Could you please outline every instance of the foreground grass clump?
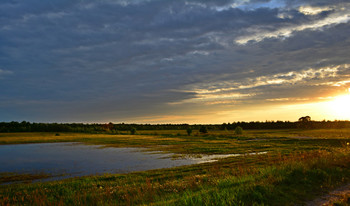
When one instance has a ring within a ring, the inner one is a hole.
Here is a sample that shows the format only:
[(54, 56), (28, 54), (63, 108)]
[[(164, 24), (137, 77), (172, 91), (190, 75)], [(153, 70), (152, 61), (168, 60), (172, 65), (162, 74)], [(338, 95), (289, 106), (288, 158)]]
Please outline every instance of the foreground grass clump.
[(218, 162), (168, 169), (158, 170), (120, 175), (108, 175), (71, 179), (62, 181), (30, 184), (4, 185), (0, 186), (0, 205), (127, 205), (253, 205), (286, 205), (301, 204), (334, 187), (350, 182), (350, 152), (347, 146), (332, 149), (285, 153), (272, 153), (254, 156), (244, 156), (224, 159)]

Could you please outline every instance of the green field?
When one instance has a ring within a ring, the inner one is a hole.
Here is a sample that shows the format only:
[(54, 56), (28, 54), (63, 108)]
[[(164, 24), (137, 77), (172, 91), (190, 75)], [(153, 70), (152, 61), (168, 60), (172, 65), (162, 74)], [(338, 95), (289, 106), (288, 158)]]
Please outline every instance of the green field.
[[(0, 174), (0, 183), (21, 181), (21, 183), (4, 185), (0, 185), (0, 205), (153, 205), (288, 205), (303, 204), (337, 187), (350, 183), (350, 129), (343, 129), (333, 130), (256, 130), (246, 131), (241, 135), (235, 135), (233, 131), (211, 131), (207, 134), (200, 134), (197, 130), (190, 136), (183, 130), (137, 131), (136, 135), (123, 134), (113, 135), (109, 134), (53, 133), (0, 133), (0, 144), (14, 144), (48, 142), (79, 142), (102, 145), (109, 147), (141, 147), (149, 150), (175, 153), (177, 157), (184, 155), (213, 154), (241, 154), (255, 152), (267, 152), (267, 154), (232, 157), (209, 163), (165, 169), (155, 170), (125, 174), (110, 174), (39, 183), (30, 183), (31, 180), (45, 178), (48, 174), (14, 174), (8, 173)], [(337, 204), (346, 204), (342, 199)]]

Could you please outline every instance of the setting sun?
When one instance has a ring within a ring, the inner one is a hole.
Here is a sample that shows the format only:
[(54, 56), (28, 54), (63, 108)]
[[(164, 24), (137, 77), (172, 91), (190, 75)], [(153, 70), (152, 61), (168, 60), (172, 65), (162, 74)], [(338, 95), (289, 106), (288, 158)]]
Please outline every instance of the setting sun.
[(334, 112), (334, 117), (335, 115), (338, 119), (345, 120), (349, 120), (350, 118), (350, 106), (349, 108), (350, 102), (350, 93), (348, 94), (336, 97), (335, 98), (333, 101), (329, 102), (330, 109)]

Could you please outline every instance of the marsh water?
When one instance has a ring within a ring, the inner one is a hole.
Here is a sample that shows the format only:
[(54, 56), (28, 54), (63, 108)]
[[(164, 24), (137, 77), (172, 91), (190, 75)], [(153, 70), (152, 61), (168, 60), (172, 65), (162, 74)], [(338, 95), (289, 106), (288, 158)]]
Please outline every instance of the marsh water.
[(0, 145), (0, 173), (38, 174), (42, 173), (54, 175), (48, 180), (55, 180), (70, 177), (110, 173), (126, 173), (130, 172), (173, 167), (208, 162), (216, 161), (217, 159), (240, 155), (241, 154), (214, 155), (205, 155), (195, 158), (191, 157), (175, 159), (171, 158), (173, 154), (145, 152), (143, 148), (139, 149), (135, 148), (127, 148), (105, 147), (98, 145), (88, 145), (80, 143), (38, 143), (34, 144)]
[(166, 168), (198, 163), (196, 159), (175, 159), (169, 158), (171, 154), (145, 152), (135, 148), (126, 148), (104, 147), (96, 145), (89, 145), (77, 143), (39, 143), (36, 144), (0, 145), (0, 172), (31, 173), (48, 173), (56, 175), (64, 174), (71, 177), (97, 174), (112, 173), (126, 173), (136, 171), (141, 171), (153, 169)]

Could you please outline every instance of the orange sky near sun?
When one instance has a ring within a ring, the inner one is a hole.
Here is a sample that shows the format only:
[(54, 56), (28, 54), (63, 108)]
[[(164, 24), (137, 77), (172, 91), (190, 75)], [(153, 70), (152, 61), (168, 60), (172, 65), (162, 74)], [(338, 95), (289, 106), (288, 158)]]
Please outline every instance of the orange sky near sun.
[(350, 120), (350, 89), (348, 89), (347, 93), (339, 94), (330, 97), (326, 100), (298, 104), (293, 102), (270, 105), (262, 105), (258, 107), (254, 106), (236, 109), (235, 108), (224, 110), (211, 111), (209, 115), (185, 115), (179, 114), (159, 116), (148, 116), (141, 120), (138, 118), (128, 120), (131, 122), (144, 123), (183, 123), (196, 124), (200, 123), (217, 124), (230, 122), (243, 121), (297, 121), (302, 116), (310, 116), (314, 121), (331, 120)]

